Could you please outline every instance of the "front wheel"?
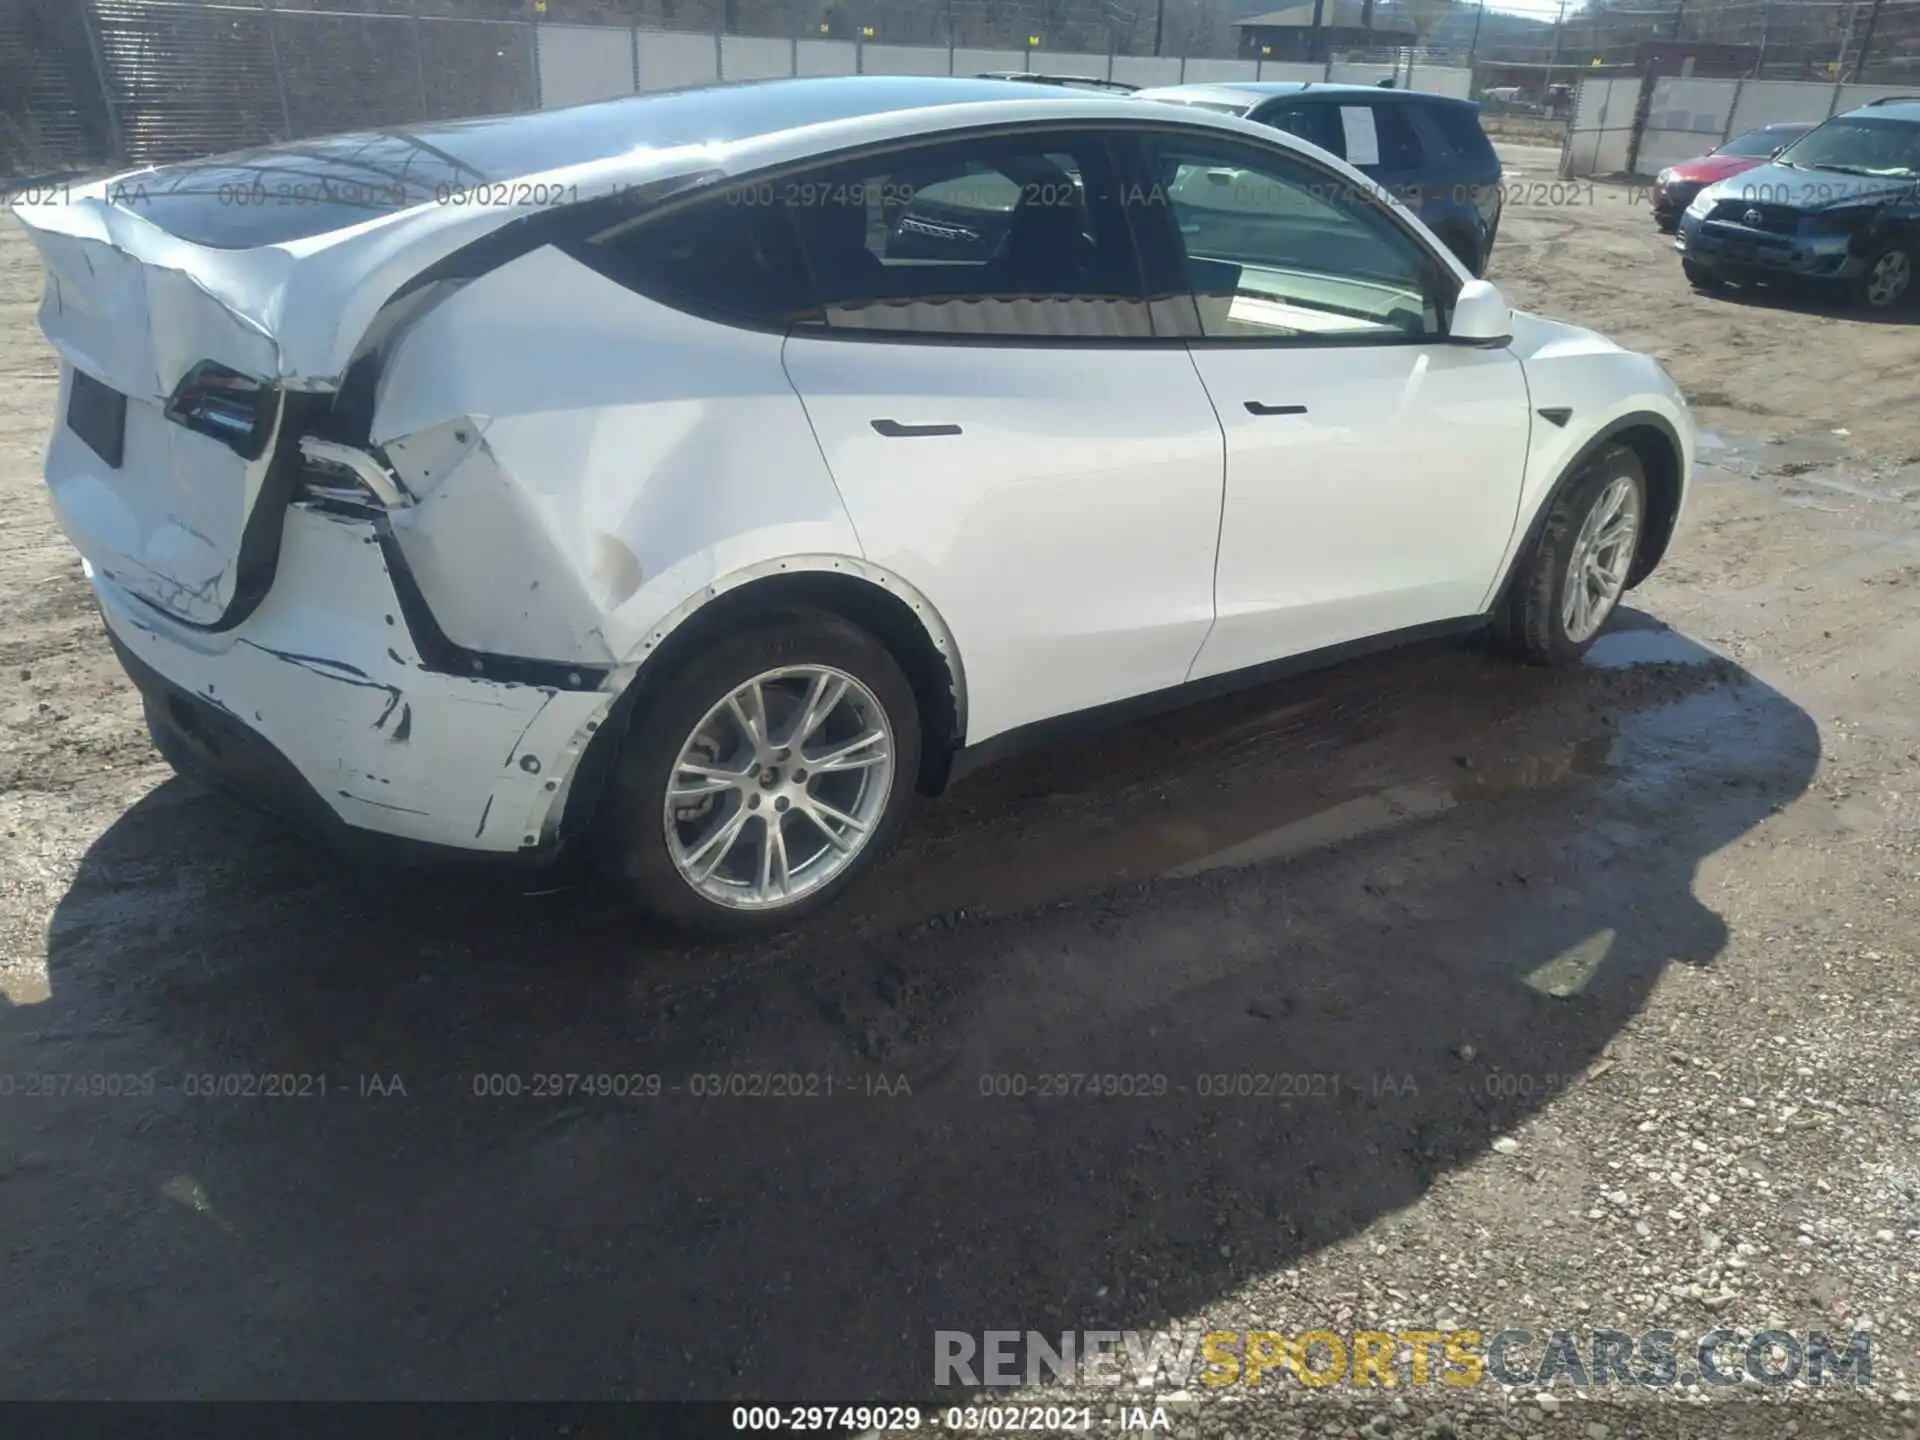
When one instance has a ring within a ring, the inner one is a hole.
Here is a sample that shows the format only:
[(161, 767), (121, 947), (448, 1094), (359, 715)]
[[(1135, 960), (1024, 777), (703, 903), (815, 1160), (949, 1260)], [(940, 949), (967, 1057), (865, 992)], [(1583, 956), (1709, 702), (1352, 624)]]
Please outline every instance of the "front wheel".
[(1615, 445), (1595, 457), (1555, 499), (1530, 553), (1522, 559), (1495, 627), (1496, 639), (1515, 657), (1537, 665), (1563, 664), (1578, 659), (1597, 637), (1623, 594), (1644, 525), (1647, 489), (1640, 457), (1630, 447)]
[(922, 736), (911, 687), (889, 652), (869, 634), (832, 614), (809, 612), (755, 625), (716, 642), (675, 675), (635, 719), (613, 777), (601, 853), (644, 909), (679, 928), (710, 935), (744, 935), (779, 930), (836, 899), (894, 842), (915, 789)]
[(1682, 259), (1682, 274), (1690, 285), (1697, 290), (1706, 290), (1717, 287), (1721, 283), (1719, 275), (1714, 271), (1691, 261)]
[(1889, 310), (1906, 301), (1912, 295), (1914, 272), (1914, 251), (1903, 243), (1882, 247), (1871, 256), (1859, 281), (1857, 295), (1860, 303), (1872, 310)]

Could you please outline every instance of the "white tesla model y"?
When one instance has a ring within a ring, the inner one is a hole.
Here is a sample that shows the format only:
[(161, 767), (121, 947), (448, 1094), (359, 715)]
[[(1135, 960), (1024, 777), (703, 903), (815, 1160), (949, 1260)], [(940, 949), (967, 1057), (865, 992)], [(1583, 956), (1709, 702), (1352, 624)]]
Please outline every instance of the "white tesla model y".
[(166, 757), (322, 830), (503, 854), (589, 845), (653, 912), (693, 928), (732, 933), (783, 924), (840, 894), (895, 838), (910, 798), (1059, 719), (1130, 713), (1415, 636), (1490, 624), (1514, 655), (1539, 663), (1576, 658), (1666, 548), (1684, 501), (1694, 444), (1686, 405), (1660, 366), (1588, 332), (1517, 313), (1357, 171), (1280, 131), (1196, 109), (988, 80), (856, 77), (711, 87), (529, 115), (344, 136), (134, 173), (16, 207), (47, 269), (42, 325), (64, 364), (45, 478)]

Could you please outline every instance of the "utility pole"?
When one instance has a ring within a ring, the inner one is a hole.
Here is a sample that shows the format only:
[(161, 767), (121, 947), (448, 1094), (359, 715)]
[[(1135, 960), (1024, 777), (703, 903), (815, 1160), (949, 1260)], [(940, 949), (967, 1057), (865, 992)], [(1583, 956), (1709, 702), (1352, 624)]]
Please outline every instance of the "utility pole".
[(1481, 0), (1476, 7), (1474, 24), (1471, 34), (1467, 65), (1470, 75), (1469, 83), (1471, 88), (1474, 69), (1478, 37), (1485, 10), (1485, 0)]
[(1676, 41), (1681, 38), (1682, 26), (1685, 8), (1685, 0), (1678, 0), (1671, 39)]
[(1554, 70), (1557, 64), (1561, 48), (1562, 34), (1568, 0), (1560, 0), (1558, 14), (1553, 35), (1551, 55), (1543, 88), (1543, 97), (1554, 81)]
[(1876, 22), (1881, 9), (1882, 0), (1872, 0), (1857, 61), (1852, 75), (1856, 83), (1861, 79), (1868, 59)]
[(1156, 0), (1156, 11), (1153, 49), (1153, 53), (1157, 58), (1162, 52), (1165, 0)]
[(1848, 5), (1847, 18), (1833, 72), (1836, 82), (1845, 79), (1847, 57), (1858, 9), (1857, 1)]

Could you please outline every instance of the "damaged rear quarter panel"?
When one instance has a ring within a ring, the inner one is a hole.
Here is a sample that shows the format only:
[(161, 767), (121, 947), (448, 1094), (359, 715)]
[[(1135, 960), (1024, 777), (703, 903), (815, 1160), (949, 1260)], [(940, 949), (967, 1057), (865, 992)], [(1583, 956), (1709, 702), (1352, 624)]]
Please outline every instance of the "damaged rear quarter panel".
[(568, 780), (613, 697), (593, 690), (568, 692), (429, 671), (407, 635), (372, 523), (297, 504), (288, 510), (279, 582), (239, 630), (214, 636), (182, 629), (110, 584), (98, 587), (105, 621), (137, 658), (261, 735), (295, 766), (325, 803), (347, 824), (444, 846), (512, 853), (551, 836), (562, 812)]
[(436, 619), (451, 640), (472, 649), (555, 660), (626, 661), (658, 622), (703, 588), (760, 562), (792, 555), (861, 556), (859, 541), (781, 362), (782, 336), (730, 327), (683, 314), (626, 289), (552, 248), (542, 247), (476, 280), (421, 319), (401, 340), (380, 381), (371, 434), (419, 503), (394, 516), (393, 532)]

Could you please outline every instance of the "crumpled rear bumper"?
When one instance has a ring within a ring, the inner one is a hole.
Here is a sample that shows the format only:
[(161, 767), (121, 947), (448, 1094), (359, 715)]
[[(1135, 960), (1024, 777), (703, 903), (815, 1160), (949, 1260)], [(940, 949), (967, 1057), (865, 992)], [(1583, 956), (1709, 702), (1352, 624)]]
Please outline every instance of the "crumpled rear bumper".
[(191, 630), (96, 573), (92, 582), (116, 651), (145, 698), (156, 743), (174, 764), (240, 793), (309, 830), (377, 834), (434, 847), (502, 854), (547, 850), (560, 840), (570, 792), (584, 754), (608, 715), (614, 696), (601, 690), (570, 690), (445, 673), (428, 668), (415, 647), (373, 522), (296, 504), (287, 513), (279, 567), (271, 592), (244, 624), (225, 634)]

